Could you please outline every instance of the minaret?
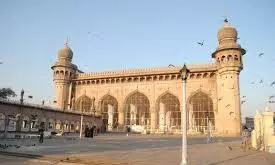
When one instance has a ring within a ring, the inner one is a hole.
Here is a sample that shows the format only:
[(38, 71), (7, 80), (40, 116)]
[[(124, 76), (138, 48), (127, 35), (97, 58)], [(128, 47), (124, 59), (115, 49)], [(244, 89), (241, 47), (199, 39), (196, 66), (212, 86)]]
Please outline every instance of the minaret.
[(68, 42), (66, 41), (65, 45), (66, 46), (58, 50), (58, 57), (57, 61), (51, 68), (53, 71), (53, 80), (55, 84), (55, 95), (56, 107), (64, 110), (68, 108), (68, 105), (71, 98), (70, 98), (69, 94), (72, 89), (72, 79), (73, 79), (75, 75), (77, 70), (77, 66), (71, 63), (72, 62), (73, 54), (72, 50), (68, 47)]
[(223, 27), (220, 28), (218, 32), (218, 46), (216, 50), (211, 57), (216, 59), (217, 69), (217, 102), (218, 108), (216, 122), (216, 131), (223, 134), (228, 134), (239, 135), (241, 130), (241, 116), (240, 99), (239, 76), (240, 73), (243, 68), (242, 57), (246, 52), (237, 42), (237, 31), (234, 27), (229, 24), (227, 19), (225, 19)]

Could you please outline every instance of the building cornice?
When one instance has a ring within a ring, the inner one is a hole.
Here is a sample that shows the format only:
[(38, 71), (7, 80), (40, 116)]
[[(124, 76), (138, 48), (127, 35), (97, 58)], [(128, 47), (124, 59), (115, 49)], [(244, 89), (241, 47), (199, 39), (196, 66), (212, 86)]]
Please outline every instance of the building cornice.
[[(103, 84), (107, 84), (137, 82), (159, 81), (170, 80), (179, 80), (181, 79), (179, 71), (180, 69), (183, 65), (179, 65), (175, 67), (160, 67), (152, 68), (132, 69), (116, 71), (97, 72), (91, 73), (87, 73), (77, 74), (75, 79), (73, 79), (73, 83), (77, 85)], [(187, 67), (190, 71), (190, 74), (188, 75), (188, 79), (212, 78), (215, 76), (217, 69), (216, 65), (217, 64), (214, 63), (210, 64), (187, 65)]]
[[(179, 73), (179, 69), (184, 65), (178, 65), (174, 68), (175, 67), (163, 67), (147, 68), (129, 69), (113, 71), (98, 72), (84, 73), (77, 74), (75, 80), (89, 79), (102, 78), (109, 78), (133, 76), (152, 75), (168, 74)], [(187, 67), (190, 71), (191, 72), (200, 72), (215, 71), (217, 70), (216, 65), (215, 63), (211, 63), (209, 64), (195, 64), (187, 65)]]

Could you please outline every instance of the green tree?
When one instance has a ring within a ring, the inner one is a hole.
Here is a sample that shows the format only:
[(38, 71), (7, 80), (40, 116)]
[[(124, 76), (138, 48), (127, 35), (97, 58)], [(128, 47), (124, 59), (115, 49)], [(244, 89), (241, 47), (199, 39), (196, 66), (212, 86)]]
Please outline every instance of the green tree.
[(16, 97), (16, 95), (14, 91), (10, 88), (1, 88), (0, 91), (0, 98), (5, 99), (7, 99), (11, 97)]

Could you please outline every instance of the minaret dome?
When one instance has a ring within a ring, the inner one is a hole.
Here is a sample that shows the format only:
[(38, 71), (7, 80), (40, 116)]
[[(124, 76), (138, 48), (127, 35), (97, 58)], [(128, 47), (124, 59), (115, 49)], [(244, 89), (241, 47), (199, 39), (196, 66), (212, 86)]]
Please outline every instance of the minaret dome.
[(227, 23), (226, 22), (223, 26), (223, 27), (220, 28), (218, 32), (218, 38), (219, 44), (222, 44), (224, 42), (236, 42), (237, 40), (237, 31), (234, 27)]
[(70, 61), (71, 63), (73, 56), (73, 52), (67, 44), (66, 42), (65, 47), (62, 48), (58, 50), (58, 59), (62, 61), (64, 60), (65, 61)]

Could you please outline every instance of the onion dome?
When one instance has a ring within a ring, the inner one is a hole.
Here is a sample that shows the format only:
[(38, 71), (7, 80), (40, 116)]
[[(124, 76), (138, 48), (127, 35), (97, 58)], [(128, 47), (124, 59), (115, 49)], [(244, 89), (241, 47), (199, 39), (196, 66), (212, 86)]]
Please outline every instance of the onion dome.
[(225, 42), (227, 43), (230, 42), (236, 42), (237, 40), (237, 30), (232, 26), (227, 23), (226, 22), (223, 26), (223, 27), (220, 28), (218, 32), (218, 38), (219, 44), (221, 44)]
[(58, 50), (58, 59), (61, 61), (70, 61), (71, 63), (73, 56), (73, 52), (66, 43), (65, 45), (66, 46)]
[(242, 52), (242, 54), (245, 54), (245, 50), (241, 48), (241, 46), (237, 43), (238, 35), (237, 30), (232, 26), (228, 23), (227, 19), (226, 18), (225, 23), (219, 30), (217, 35), (219, 44), (216, 50), (212, 55), (212, 57), (215, 57), (215, 54), (220, 51), (222, 50), (231, 49), (240, 49)]

